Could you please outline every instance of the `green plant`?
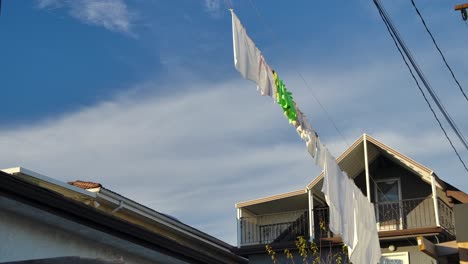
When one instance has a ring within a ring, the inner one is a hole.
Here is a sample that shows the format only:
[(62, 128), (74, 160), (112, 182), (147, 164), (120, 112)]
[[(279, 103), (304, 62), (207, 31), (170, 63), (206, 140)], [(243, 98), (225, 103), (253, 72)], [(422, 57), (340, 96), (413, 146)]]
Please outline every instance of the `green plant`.
[[(307, 241), (303, 236), (299, 236), (295, 242), (295, 245), (299, 255), (302, 257), (303, 264), (308, 264), (308, 257), (312, 256), (310, 264), (329, 264), (333, 263), (340, 264), (348, 264), (350, 263), (347, 257), (348, 253), (347, 245), (343, 245), (341, 251), (332, 254), (331, 245), (330, 246), (330, 252), (327, 256), (324, 262), (321, 253), (321, 244), (317, 245), (315, 242), (311, 242)], [(271, 259), (274, 264), (279, 264), (277, 259), (275, 250), (269, 245), (266, 245), (267, 252)], [(284, 249), (283, 252), (286, 258), (286, 263), (294, 263), (294, 254), (288, 249)], [(325, 226), (325, 224), (321, 224), (320, 227)]]

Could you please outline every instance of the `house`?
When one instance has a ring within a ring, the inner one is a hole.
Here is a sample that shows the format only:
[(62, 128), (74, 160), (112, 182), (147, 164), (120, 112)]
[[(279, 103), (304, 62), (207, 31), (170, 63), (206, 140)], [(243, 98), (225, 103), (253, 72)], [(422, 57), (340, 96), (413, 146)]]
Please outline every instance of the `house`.
[(35, 264), (69, 263), (73, 264), (124, 263), (248, 263), (246, 259), (232, 252), (234, 247), (194, 228), (187, 225), (172, 217), (146, 207), (103, 187), (100, 183), (77, 181), (65, 183), (19, 167), (0, 171), (0, 263)]
[[(421, 237), (436, 244), (454, 240), (456, 236), (454, 221), (453, 206), (462, 203), (468, 203), (468, 195), (440, 179), (435, 172), (368, 135), (364, 134), (336, 159), (340, 167), (354, 181), (356, 185), (374, 205), (383, 263), (398, 263), (407, 264), (447, 262), (457, 259), (457, 255), (441, 256), (436, 259), (418, 250), (416, 237)], [(249, 258), (250, 263), (272, 263), (264, 245), (270, 245), (277, 253), (277, 257), (284, 260), (283, 250), (296, 250), (294, 242), (298, 236), (302, 236), (317, 246), (321, 257), (325, 259), (343, 251), (341, 238), (330, 232), (327, 225), (329, 221), (328, 208), (321, 190), (323, 182), (323, 173), (318, 176), (303, 189), (249, 201), (237, 203), (238, 253)], [(343, 256), (347, 254), (337, 254)]]

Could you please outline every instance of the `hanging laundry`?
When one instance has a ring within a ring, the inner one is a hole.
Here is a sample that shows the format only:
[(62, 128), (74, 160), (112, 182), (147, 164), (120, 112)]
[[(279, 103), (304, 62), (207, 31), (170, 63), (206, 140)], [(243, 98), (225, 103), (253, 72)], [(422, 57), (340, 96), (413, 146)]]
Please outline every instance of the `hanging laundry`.
[(345, 172), (341, 172), (340, 178), (341, 177), (339, 189), (340, 193), (339, 198), (340, 202), (339, 207), (341, 219), (342, 241), (349, 247), (355, 247), (355, 239), (357, 240), (355, 229), (355, 221), (354, 213), (355, 209), (354, 198), (354, 185), (355, 187), (354, 181), (347, 176)]
[(286, 87), (281, 79), (279, 79), (276, 72), (273, 72), (274, 79), (276, 87), (276, 95), (277, 103), (280, 104), (284, 112), (284, 115), (288, 118), (290, 123), (292, 123), (296, 121), (297, 117), (296, 110), (294, 106), (293, 98), (292, 97), (292, 93), (287, 90)]
[(354, 263), (378, 263), (381, 255), (380, 247), (376, 225), (374, 207), (356, 186), (353, 181), (341, 169), (334, 158), (323, 144), (305, 116), (297, 106), (283, 82), (266, 62), (261, 53), (247, 34), (245, 29), (231, 9), (232, 17), (232, 24), (235, 68), (239, 71), (244, 78), (256, 82), (262, 95), (272, 96), (281, 106), (285, 115), (294, 126), (297, 132), (305, 142), (309, 153), (315, 161), (316, 165), (322, 169), (324, 174), (322, 191), (328, 204), (330, 221), (329, 226), (330, 230), (337, 235), (341, 235), (343, 241), (348, 247), (348, 253), (350, 260)]
[(293, 124), (296, 128), (299, 126), (301, 126), (303, 130), (313, 131), (312, 127), (311, 126), (303, 112), (297, 107), (297, 105), (293, 99), (293, 102), (297, 117), (295, 122), (293, 122)]
[(329, 225), (330, 230), (335, 234), (342, 234), (342, 220), (340, 206), (341, 199), (340, 186), (340, 182), (345, 179), (340, 176), (342, 176), (341, 171), (338, 166), (334, 158), (326, 148), (323, 152), (324, 152), (325, 161), (324, 162), (324, 179), (322, 189), (321, 191), (323, 192), (327, 203), (329, 207), (329, 216), (330, 220)]
[(270, 67), (266, 62), (263, 56), (260, 54), (259, 68), (258, 73), (259, 76), (257, 86), (261, 93), (261, 95), (265, 96), (269, 96), (275, 98), (276, 94), (276, 87), (274, 82), (273, 71)]
[(321, 143), (321, 141), (319, 137), (317, 137), (316, 140), (316, 151), (315, 164), (321, 168), (323, 171), (325, 168), (325, 158), (326, 154), (328, 151), (325, 146)]
[(276, 88), (271, 67), (266, 62), (261, 54), (261, 53), (247, 34), (245, 29), (233, 11), (231, 9), (232, 19), (233, 45), (234, 55), (234, 63), (235, 67), (245, 79), (254, 81), (257, 85), (261, 95), (275, 97)]
[(377, 263), (380, 261), (381, 253), (375, 218), (374, 207), (356, 186), (354, 185), (353, 189), (354, 197), (355, 227), (354, 247), (348, 247), (348, 255), (352, 263)]
[(311, 131), (307, 129), (303, 129), (301, 125), (296, 128), (298, 133), (305, 142), (307, 147), (307, 149), (312, 158), (316, 159), (315, 158), (317, 152), (317, 148), (316, 144), (317, 136), (315, 132), (311, 132)]
[(306, 142), (307, 149), (312, 158), (315, 158), (317, 150), (316, 145), (316, 140), (317, 138), (315, 133), (308, 133), (307, 135), (308, 139)]

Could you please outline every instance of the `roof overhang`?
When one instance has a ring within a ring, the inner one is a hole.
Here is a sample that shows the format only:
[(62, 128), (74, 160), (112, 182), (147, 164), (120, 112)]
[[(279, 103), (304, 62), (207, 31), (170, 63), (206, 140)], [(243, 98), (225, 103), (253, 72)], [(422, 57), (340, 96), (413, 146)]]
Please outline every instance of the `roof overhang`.
[(151, 231), (146, 228), (136, 225), (106, 212), (101, 211), (91, 206), (86, 205), (81, 202), (65, 196), (61, 193), (55, 192), (26, 180), (4, 172), (0, 172), (0, 194), (47, 212), (117, 237), (145, 247), (191, 263), (219, 263), (227, 260), (236, 263), (247, 263), (247, 260), (234, 254), (229, 250), (221, 250), (217, 248), (210, 248), (210, 250), (203, 251), (193, 248), (193, 243), (198, 243), (198, 240), (185, 244)]
[(258, 215), (281, 213), (292, 211), (296, 211), (303, 210), (308, 208), (307, 190), (305, 189), (295, 191), (281, 194), (248, 201), (239, 203), (236, 204), (236, 208), (241, 208), (253, 214)]

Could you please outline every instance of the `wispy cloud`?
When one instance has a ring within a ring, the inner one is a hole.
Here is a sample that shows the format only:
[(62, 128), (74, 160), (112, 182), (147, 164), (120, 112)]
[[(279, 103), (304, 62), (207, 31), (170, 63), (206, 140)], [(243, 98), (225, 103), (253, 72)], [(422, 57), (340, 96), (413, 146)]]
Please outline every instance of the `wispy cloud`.
[(204, 4), (205, 10), (209, 13), (214, 17), (219, 17), (221, 13), (221, 1), (219, 0), (204, 0)]
[[(235, 202), (304, 187), (313, 174), (306, 151), (293, 130), (289, 135), (296, 140), (279, 140), (282, 133), (290, 128), (282, 116), (277, 105), (256, 94), (255, 85), (247, 85), (242, 79), (235, 83), (219, 84), (193, 83), (193, 91), (165, 97), (160, 95), (124, 96), (51, 120), (20, 128), (14, 128), (0, 131), (0, 144), (11, 151), (0, 152), (0, 167), (22, 166), (64, 181), (79, 179), (98, 181), (105, 186), (159, 211), (171, 214), (183, 221), (229, 242), (235, 243)], [(172, 84), (169, 89), (183, 89)], [(239, 90), (239, 85), (247, 88)]]
[(66, 0), (38, 0), (38, 7), (43, 9), (48, 8), (69, 8), (69, 14), (73, 17), (84, 23), (103, 27), (111, 31), (119, 32), (134, 36), (136, 36), (132, 30), (132, 20), (135, 15), (128, 10), (127, 6), (123, 0), (72, 0), (74, 1)]

